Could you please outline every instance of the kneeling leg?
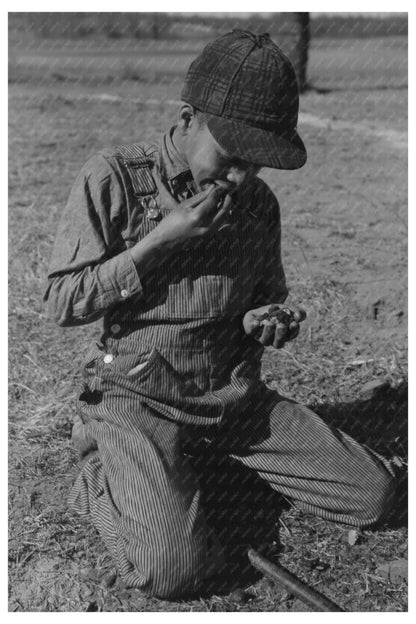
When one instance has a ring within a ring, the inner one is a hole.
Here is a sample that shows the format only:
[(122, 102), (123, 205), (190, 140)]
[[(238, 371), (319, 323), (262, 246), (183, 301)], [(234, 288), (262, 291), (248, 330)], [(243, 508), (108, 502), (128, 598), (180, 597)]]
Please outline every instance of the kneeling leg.
[(277, 491), (291, 498), (304, 509), (327, 519), (361, 527), (372, 525), (383, 519), (392, 506), (395, 498), (396, 483), (393, 473), (386, 460), (374, 452), (364, 447), (344, 433), (328, 425), (310, 409), (283, 398), (276, 393), (265, 389), (265, 393), (253, 409), (242, 415), (239, 421), (232, 425), (226, 439), (222, 439), (222, 446), (227, 448), (231, 456), (253, 469)]
[(142, 411), (135, 420), (137, 426), (123, 425), (113, 419), (104, 421), (91, 420), (88, 424), (88, 435), (97, 441), (98, 450), (84, 463), (70, 496), (70, 504), (79, 513), (90, 516), (112, 555), (120, 574), (127, 586), (139, 588), (150, 595), (165, 598), (175, 598), (195, 591), (216, 565), (203, 512), (200, 503), (200, 491), (197, 478), (188, 459), (181, 451), (179, 426)]

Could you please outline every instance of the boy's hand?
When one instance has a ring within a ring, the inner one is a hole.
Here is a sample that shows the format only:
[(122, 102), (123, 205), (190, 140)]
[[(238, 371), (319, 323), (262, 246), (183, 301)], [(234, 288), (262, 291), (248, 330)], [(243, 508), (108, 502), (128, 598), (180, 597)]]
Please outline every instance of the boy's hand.
[(176, 201), (161, 181), (156, 169), (155, 179), (163, 206), (171, 210), (160, 222), (160, 223), (128, 250), (140, 277), (145, 275), (159, 265), (160, 261), (164, 260), (178, 249), (188, 248), (191, 242), (203, 237), (210, 236), (227, 222), (233, 202), (226, 189), (219, 186), (213, 185), (194, 196), (180, 203)]
[(171, 209), (168, 215), (164, 217), (155, 230), (161, 242), (168, 247), (173, 248), (186, 243), (193, 239), (209, 236), (219, 229), (226, 221), (233, 203), (231, 198), (221, 186), (212, 185), (194, 196), (179, 203), (173, 197), (160, 179), (159, 175), (155, 175), (155, 179), (159, 194), (164, 206)]
[(261, 343), (266, 346), (272, 346), (277, 349), (282, 348), (286, 342), (293, 339), (299, 334), (300, 324), (306, 317), (306, 312), (300, 308), (288, 307), (283, 304), (271, 304), (247, 312), (243, 319), (243, 324), (246, 334), (251, 335)]

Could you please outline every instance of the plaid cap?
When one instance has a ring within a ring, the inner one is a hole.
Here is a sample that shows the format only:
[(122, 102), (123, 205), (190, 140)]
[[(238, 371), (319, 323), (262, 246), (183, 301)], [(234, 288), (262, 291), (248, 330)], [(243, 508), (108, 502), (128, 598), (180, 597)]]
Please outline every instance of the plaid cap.
[(302, 167), (306, 161), (306, 149), (296, 130), (299, 105), (298, 86), (294, 70), (289, 60), (267, 34), (256, 35), (248, 31), (233, 30), (207, 45), (199, 56), (192, 62), (187, 73), (182, 93), (182, 99), (206, 114), (208, 127), (216, 141), (232, 156), (263, 166), (281, 169), (296, 169)]

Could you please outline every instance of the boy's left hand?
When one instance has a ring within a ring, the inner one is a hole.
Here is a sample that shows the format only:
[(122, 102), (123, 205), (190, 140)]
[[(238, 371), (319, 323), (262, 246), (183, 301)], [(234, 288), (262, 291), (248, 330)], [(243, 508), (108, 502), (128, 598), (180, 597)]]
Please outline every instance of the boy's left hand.
[[(244, 329), (247, 334), (252, 336), (265, 346), (272, 346), (277, 349), (282, 348), (286, 342), (292, 340), (299, 334), (300, 324), (306, 317), (306, 313), (302, 308), (290, 307), (284, 304), (272, 304), (249, 311), (244, 315), (243, 322)], [(280, 319), (275, 318), (277, 315)]]

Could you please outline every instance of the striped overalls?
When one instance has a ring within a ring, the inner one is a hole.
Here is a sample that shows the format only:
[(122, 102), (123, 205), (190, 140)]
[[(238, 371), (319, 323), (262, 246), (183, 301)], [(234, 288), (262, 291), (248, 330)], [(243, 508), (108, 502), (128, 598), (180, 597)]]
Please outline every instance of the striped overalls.
[[(142, 278), (143, 294), (114, 307), (104, 316), (104, 336), (90, 351), (83, 364), (83, 386), (78, 403), (86, 437), (96, 451), (86, 457), (70, 496), (70, 505), (81, 514), (90, 516), (107, 546), (125, 583), (158, 597), (173, 598), (198, 590), (219, 564), (217, 539), (207, 521), (201, 498), (200, 484), (189, 455), (197, 453), (199, 440), (204, 439), (210, 447), (253, 470), (275, 490), (292, 499), (304, 509), (328, 519), (358, 526), (370, 525), (380, 519), (392, 503), (395, 483), (383, 459), (368, 451), (342, 432), (331, 429), (312, 411), (280, 396), (260, 382), (260, 366), (263, 347), (243, 332), (242, 314), (267, 302), (276, 302), (277, 293), (268, 301), (261, 300), (259, 283), (267, 272), (265, 243), (271, 226), (266, 214), (257, 213), (254, 201), (251, 207), (232, 211), (230, 226), (167, 259), (156, 269)], [(137, 236), (144, 237), (158, 222), (143, 216)]]

